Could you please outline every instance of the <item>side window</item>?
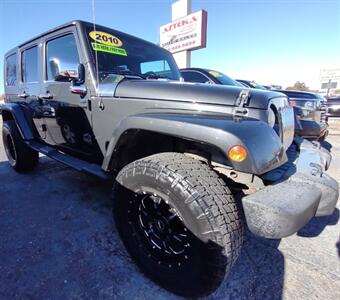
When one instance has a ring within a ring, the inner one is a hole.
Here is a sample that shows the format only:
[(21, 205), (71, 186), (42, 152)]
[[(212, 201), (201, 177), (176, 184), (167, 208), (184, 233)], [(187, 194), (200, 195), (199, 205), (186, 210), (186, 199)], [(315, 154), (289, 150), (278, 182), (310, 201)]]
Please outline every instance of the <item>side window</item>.
[(46, 60), (47, 76), (47, 80), (54, 80), (53, 74), (54, 70), (53, 69), (56, 61), (58, 63), (58, 67), (64, 70), (77, 70), (79, 62), (79, 57), (77, 49), (76, 44), (75, 38), (73, 34), (70, 34), (65, 36), (54, 39), (47, 42), (46, 49)]
[(37, 82), (38, 82), (38, 50), (37, 46), (34, 46), (34, 47), (27, 49), (22, 52), (22, 81), (26, 83)]
[(184, 79), (184, 81), (189, 82), (201, 83), (205, 83), (209, 81), (209, 79), (205, 76), (197, 72), (191, 71), (183, 71), (185, 72), (181, 72), (181, 75)]
[(16, 70), (17, 60), (17, 54), (12, 54), (6, 58), (6, 62), (5, 63), (6, 65), (5, 70), (6, 82), (6, 86), (15, 86), (17, 82), (17, 74)]

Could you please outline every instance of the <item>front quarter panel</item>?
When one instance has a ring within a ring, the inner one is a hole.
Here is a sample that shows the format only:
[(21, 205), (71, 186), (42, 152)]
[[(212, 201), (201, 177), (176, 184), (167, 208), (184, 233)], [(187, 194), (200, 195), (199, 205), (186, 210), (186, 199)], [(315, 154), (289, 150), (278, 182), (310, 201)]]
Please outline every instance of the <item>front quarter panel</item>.
[[(187, 113), (183, 114), (177, 113), (145, 113), (127, 117), (120, 122), (118, 127), (114, 131), (104, 158), (103, 169), (108, 170), (110, 166), (111, 156), (116, 150), (120, 137), (126, 133), (131, 129), (141, 129), (165, 134), (213, 145), (220, 149), (225, 156), (226, 160), (226, 165), (230, 165), (233, 169), (244, 172), (255, 174), (261, 174), (275, 168), (284, 163), (287, 159), (284, 148), (279, 137), (273, 129), (264, 122), (254, 119), (238, 118), (230, 117), (223, 115), (212, 115), (197, 114), (197, 112), (191, 114)], [(227, 156), (228, 150), (235, 145), (242, 145), (246, 147), (248, 151), (248, 156), (243, 162), (229, 162)]]

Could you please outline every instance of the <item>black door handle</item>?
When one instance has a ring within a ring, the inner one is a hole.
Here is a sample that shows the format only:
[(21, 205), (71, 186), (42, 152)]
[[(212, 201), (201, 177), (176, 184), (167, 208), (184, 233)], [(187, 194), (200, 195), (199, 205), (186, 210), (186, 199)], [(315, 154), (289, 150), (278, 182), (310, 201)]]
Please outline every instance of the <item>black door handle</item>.
[(17, 97), (24, 98), (24, 99), (30, 96), (24, 91), (23, 93), (17, 95), (19, 96)]
[(38, 96), (39, 99), (52, 99), (53, 97), (53, 95), (49, 92), (45, 92), (47, 93), (43, 93)]

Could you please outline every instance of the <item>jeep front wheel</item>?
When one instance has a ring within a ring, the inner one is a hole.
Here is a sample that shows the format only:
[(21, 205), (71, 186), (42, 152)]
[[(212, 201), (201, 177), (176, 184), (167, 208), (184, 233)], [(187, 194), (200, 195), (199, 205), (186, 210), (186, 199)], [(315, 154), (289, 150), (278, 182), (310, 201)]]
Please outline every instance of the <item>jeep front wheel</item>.
[(123, 168), (117, 177), (114, 189), (114, 216), (118, 230), (127, 249), (143, 272), (165, 288), (182, 296), (193, 297), (206, 295), (214, 291), (220, 284), (233, 265), (240, 252), (243, 239), (243, 229), (242, 216), (233, 196), (223, 180), (204, 163), (179, 153), (161, 153), (135, 161)]
[(37, 166), (39, 158), (39, 153), (36, 151), (30, 148), (25, 144), (20, 135), (16, 125), (14, 121), (10, 120), (4, 122), (2, 132), (3, 142), (7, 158), (11, 166), (18, 172), (27, 172), (33, 170)]

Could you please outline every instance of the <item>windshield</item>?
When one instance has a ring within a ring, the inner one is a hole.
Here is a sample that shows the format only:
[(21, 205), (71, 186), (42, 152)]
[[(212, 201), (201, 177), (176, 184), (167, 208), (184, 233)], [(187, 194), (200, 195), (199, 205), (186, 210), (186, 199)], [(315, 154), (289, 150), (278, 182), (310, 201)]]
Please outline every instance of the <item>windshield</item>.
[(236, 81), (224, 74), (220, 72), (212, 70), (206, 70), (209, 74), (213, 76), (219, 83), (223, 85), (238, 86), (243, 86), (243, 85)]
[(178, 68), (170, 52), (153, 44), (120, 32), (98, 26), (94, 32), (93, 27), (87, 27), (86, 32), (87, 37), (94, 61), (97, 53), (98, 67), (101, 80), (105, 79), (106, 75), (116, 73), (157, 79), (162, 78), (174, 80), (179, 80), (180, 76)]
[(249, 81), (248, 83), (252, 88), (266, 90), (268, 89), (263, 86), (259, 84), (254, 81)]

